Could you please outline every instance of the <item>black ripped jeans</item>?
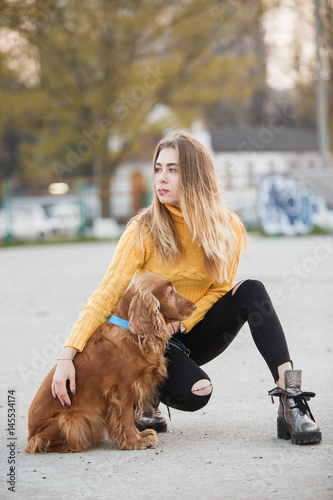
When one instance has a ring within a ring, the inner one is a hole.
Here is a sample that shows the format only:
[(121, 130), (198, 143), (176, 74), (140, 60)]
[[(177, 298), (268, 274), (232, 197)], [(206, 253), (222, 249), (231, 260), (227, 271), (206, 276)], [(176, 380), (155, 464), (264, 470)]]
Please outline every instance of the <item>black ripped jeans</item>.
[(216, 302), (201, 321), (187, 334), (176, 333), (173, 337), (186, 346), (190, 351), (189, 357), (181, 350), (172, 344), (165, 354), (168, 359), (168, 376), (160, 390), (159, 396), (161, 401), (168, 406), (185, 411), (195, 411), (206, 405), (210, 398), (211, 394), (204, 396), (194, 394), (191, 390), (193, 385), (198, 381), (204, 379), (210, 380), (208, 375), (199, 367), (212, 360), (224, 351), (236, 336), (246, 321), (249, 325), (253, 339), (259, 351), (264, 358), (276, 382), (278, 378), (278, 366), (286, 362), (291, 361), (284, 333), (271, 301), (263, 284), (259, 281), (249, 279), (243, 282), (233, 295), (231, 290)]

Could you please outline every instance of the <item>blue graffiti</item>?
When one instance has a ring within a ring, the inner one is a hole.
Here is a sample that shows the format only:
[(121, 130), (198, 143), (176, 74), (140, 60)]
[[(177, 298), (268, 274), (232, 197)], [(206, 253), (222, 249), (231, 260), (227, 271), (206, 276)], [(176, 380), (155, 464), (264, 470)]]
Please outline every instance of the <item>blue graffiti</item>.
[(314, 224), (320, 224), (320, 220), (326, 208), (322, 200), (309, 189), (305, 187), (290, 177), (283, 175), (271, 175), (262, 178), (259, 183), (258, 202), (258, 210), (260, 217), (263, 231), (267, 234), (288, 235), (307, 234), (312, 231)]

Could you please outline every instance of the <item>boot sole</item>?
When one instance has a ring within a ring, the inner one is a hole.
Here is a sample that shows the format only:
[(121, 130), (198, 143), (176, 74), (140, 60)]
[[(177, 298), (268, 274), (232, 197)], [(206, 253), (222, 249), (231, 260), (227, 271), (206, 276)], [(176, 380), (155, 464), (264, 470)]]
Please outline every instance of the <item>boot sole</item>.
[(167, 423), (158, 423), (146, 425), (144, 424), (140, 424), (139, 422), (135, 422), (135, 425), (137, 429), (141, 432), (147, 429), (152, 429), (156, 431), (158, 433), (163, 433), (167, 432)]
[(294, 433), (291, 429), (289, 425), (282, 419), (279, 416), (277, 419), (277, 437), (280, 439), (289, 440), (290, 438), (293, 444), (311, 444), (318, 443), (322, 441), (322, 434), (320, 431), (316, 431), (301, 433)]

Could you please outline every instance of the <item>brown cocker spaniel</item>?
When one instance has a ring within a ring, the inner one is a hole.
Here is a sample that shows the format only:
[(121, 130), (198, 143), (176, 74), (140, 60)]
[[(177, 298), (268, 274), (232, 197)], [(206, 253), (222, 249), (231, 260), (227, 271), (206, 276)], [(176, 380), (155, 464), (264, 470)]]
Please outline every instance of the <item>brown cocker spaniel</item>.
[(116, 307), (114, 315), (128, 321), (128, 329), (107, 322), (100, 325), (89, 339), (84, 350), (76, 355), (74, 361), (76, 370), (77, 392), (73, 397), (71, 407), (62, 406), (58, 399), (54, 400), (51, 393), (51, 385), (55, 367), (47, 375), (36, 395), (29, 410), (29, 438), (24, 451), (32, 453), (39, 452), (78, 452), (95, 446), (104, 438), (106, 428), (109, 437), (115, 441), (121, 450), (145, 449), (156, 445), (158, 441), (156, 432), (150, 428), (141, 432), (135, 426), (134, 415), (150, 405), (159, 385), (167, 375), (166, 362), (164, 355), (170, 335), (165, 323), (186, 319), (191, 316), (196, 307), (194, 303), (180, 295), (170, 281), (158, 274), (146, 273), (141, 275), (127, 291)]

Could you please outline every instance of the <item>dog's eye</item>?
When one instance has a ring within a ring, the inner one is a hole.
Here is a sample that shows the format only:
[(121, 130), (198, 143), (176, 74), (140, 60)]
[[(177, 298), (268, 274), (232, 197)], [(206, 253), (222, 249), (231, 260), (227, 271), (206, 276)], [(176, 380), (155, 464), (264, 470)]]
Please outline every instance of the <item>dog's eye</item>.
[(171, 289), (169, 295), (175, 295), (175, 293), (173, 289)]

